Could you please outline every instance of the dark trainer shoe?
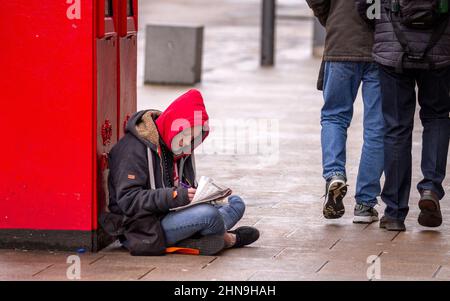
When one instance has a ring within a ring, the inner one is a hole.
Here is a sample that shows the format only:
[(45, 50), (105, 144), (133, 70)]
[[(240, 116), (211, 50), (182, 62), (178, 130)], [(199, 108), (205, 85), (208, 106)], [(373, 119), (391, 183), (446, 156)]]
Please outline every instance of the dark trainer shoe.
[(225, 242), (223, 234), (221, 235), (212, 235), (202, 236), (199, 238), (189, 238), (176, 243), (175, 247), (194, 249), (199, 250), (199, 254), (208, 256), (216, 254), (223, 250), (225, 246)]
[(357, 223), (368, 224), (379, 220), (377, 210), (374, 208), (366, 205), (360, 204), (356, 204), (354, 211), (354, 216), (353, 223)]
[(255, 228), (254, 227), (242, 226), (232, 231), (228, 231), (228, 233), (231, 233), (236, 235), (236, 242), (233, 246), (233, 248), (239, 248), (253, 243), (258, 240), (260, 235), (259, 231)]
[(326, 184), (325, 202), (323, 208), (323, 214), (326, 219), (336, 219), (340, 218), (344, 215), (345, 211), (343, 200), (347, 192), (347, 188), (346, 181), (345, 177), (338, 175), (332, 177)]
[(442, 217), (439, 200), (436, 194), (429, 190), (423, 190), (421, 193), (421, 197), (419, 203), (419, 207), (421, 211), (418, 218), (418, 223), (423, 226), (428, 227), (439, 227), (442, 223)]
[(380, 227), (389, 231), (406, 231), (406, 227), (404, 223), (404, 221), (393, 219), (391, 219), (385, 216), (383, 216), (380, 221)]

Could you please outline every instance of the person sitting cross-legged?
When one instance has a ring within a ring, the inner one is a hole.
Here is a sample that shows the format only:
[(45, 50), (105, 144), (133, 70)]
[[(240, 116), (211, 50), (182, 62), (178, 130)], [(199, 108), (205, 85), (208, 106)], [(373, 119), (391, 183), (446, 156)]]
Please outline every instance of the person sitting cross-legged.
[(107, 232), (116, 235), (132, 255), (158, 255), (166, 253), (169, 247), (184, 248), (198, 250), (200, 255), (213, 255), (227, 248), (236, 248), (251, 244), (259, 238), (259, 231), (252, 227), (241, 227), (231, 230), (243, 216), (245, 209), (244, 201), (237, 195), (230, 196), (226, 204), (218, 205), (207, 203), (199, 204), (180, 210), (170, 210), (190, 204), (196, 192), (196, 172), (193, 151), (209, 134), (208, 117), (201, 94), (196, 90), (191, 90), (178, 98), (163, 112), (152, 110), (146, 110), (135, 113), (127, 123), (125, 136), (111, 149), (109, 164), (110, 168), (109, 185), (110, 199), (109, 208), (111, 213), (105, 215), (102, 221)]

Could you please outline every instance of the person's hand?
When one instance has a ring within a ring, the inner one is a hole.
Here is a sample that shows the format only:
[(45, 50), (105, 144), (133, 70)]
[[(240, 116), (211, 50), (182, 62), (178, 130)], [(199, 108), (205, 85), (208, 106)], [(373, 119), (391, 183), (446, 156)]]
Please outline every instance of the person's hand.
[(196, 189), (194, 188), (190, 188), (189, 187), (188, 192), (189, 201), (192, 202), (193, 199), (196, 192)]

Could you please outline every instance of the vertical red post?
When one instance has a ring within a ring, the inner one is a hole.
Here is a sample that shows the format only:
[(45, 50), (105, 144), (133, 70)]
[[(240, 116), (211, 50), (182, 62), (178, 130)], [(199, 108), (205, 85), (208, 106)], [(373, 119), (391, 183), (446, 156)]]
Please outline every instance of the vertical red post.
[[(117, 109), (116, 100), (118, 96), (117, 90), (118, 82), (118, 63), (117, 54), (119, 46), (118, 39), (118, 20), (120, 13), (117, 0), (97, 0), (98, 8), (97, 14), (98, 24), (96, 47), (97, 58), (97, 111), (96, 116), (97, 120), (96, 163), (96, 181), (95, 194), (97, 198), (92, 217), (93, 217), (94, 230), (98, 230), (98, 215), (107, 210), (107, 206), (109, 197), (108, 192), (108, 154), (113, 145), (117, 142)], [(106, 235), (100, 232), (99, 240), (105, 239)]]
[(118, 110), (118, 129), (117, 134), (118, 138), (122, 137), (124, 134), (126, 124), (131, 115), (136, 112), (137, 106), (137, 36), (138, 4), (137, 0), (119, 0), (119, 27), (118, 68), (119, 79), (118, 88), (118, 100), (117, 104)]

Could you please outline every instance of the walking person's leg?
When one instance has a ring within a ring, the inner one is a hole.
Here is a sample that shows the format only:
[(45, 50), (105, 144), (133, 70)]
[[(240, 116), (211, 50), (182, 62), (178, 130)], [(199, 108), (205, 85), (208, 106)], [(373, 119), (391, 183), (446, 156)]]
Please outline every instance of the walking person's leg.
[(381, 192), (380, 180), (384, 166), (384, 149), (383, 145), (384, 129), (384, 123), (382, 111), (380, 84), (378, 65), (373, 63), (368, 63), (364, 66), (362, 82), (363, 82), (362, 89), (364, 108), (364, 139), (356, 186), (356, 193), (355, 198), (357, 203), (355, 207), (354, 218), (354, 223), (371, 223), (378, 220), (378, 213), (373, 207), (378, 203), (377, 198)]
[(419, 204), (421, 211), (418, 221), (420, 225), (431, 227), (439, 227), (442, 223), (442, 216), (439, 202), (445, 195), (442, 185), (446, 172), (450, 133), (450, 121), (449, 117), (450, 105), (450, 67), (447, 68), (421, 72), (418, 76), (420, 114), (420, 118), (423, 126), (422, 145), (422, 153), (421, 168), (424, 179), (418, 183), (417, 187), (421, 196)]
[(321, 111), (321, 136), (323, 175), (326, 182), (326, 189), (323, 213), (324, 217), (328, 219), (341, 218), (345, 212), (343, 203), (343, 199), (347, 191), (346, 179), (346, 150), (347, 130), (350, 125), (353, 115), (353, 105), (357, 95), (361, 80), (360, 69), (360, 63), (350, 62), (326, 62), (325, 69), (323, 93), (324, 99), (324, 104)]
[(399, 74), (392, 68), (380, 66), (380, 74), (383, 115), (385, 123), (384, 148), (384, 163), (385, 181), (381, 196), (386, 205), (385, 213), (380, 222), (380, 227), (395, 231), (405, 231), (404, 221), (409, 211), (408, 203), (409, 199), (411, 184), (411, 171), (412, 159), (411, 155), (412, 141), (412, 134), (414, 122), (414, 116), (416, 104), (416, 95), (415, 88), (416, 82), (414, 74), (405, 70), (405, 73)]

